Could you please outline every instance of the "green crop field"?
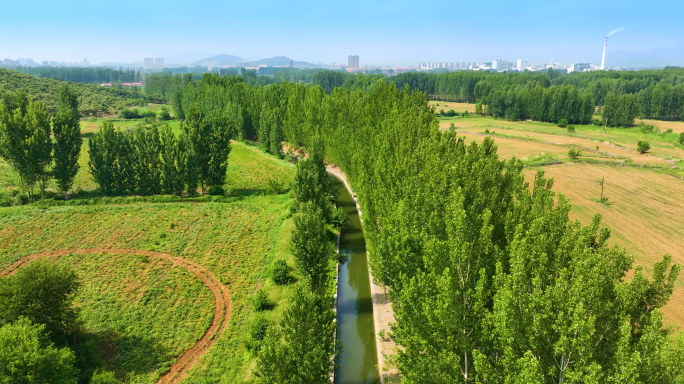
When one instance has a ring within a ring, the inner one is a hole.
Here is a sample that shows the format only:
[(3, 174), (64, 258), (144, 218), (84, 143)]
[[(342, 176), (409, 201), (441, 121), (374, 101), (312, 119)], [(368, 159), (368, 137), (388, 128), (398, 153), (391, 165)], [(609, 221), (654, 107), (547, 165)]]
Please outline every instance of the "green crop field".
[[(276, 286), (266, 277), (272, 260), (285, 259), (293, 266), (292, 256), (287, 251), (291, 224), (289, 216), (291, 201), (289, 194), (271, 190), (274, 182), (283, 186), (290, 182), (294, 173), (293, 166), (245, 144), (235, 143), (229, 159), (227, 185), (236, 195), (227, 202), (213, 202), (207, 199), (177, 200), (167, 203), (136, 202), (135, 198), (124, 197), (94, 205), (78, 205), (78, 198), (73, 205), (29, 205), (0, 208), (0, 271), (28, 255), (55, 250), (93, 249), (92, 253), (64, 254), (47, 257), (48, 261), (71, 266), (77, 273), (83, 284), (75, 300), (86, 332), (96, 340), (97, 356), (93, 356), (101, 368), (115, 372), (118, 379), (127, 383), (156, 383), (182, 355), (205, 335), (212, 323), (215, 302), (209, 287), (194, 273), (167, 260), (143, 254), (147, 251), (161, 252), (203, 267), (227, 289), (232, 303), (227, 328), (217, 331), (214, 343), (185, 376), (184, 382), (240, 382), (251, 377), (255, 359), (246, 346), (253, 317), (252, 300), (258, 288), (265, 287), (273, 308), (265, 313), (266, 320), (277, 321), (290, 291), (289, 287)], [(0, 164), (0, 176), (6, 188), (12, 188), (12, 172), (6, 164)], [(88, 173), (82, 168), (77, 179), (77, 188), (95, 188), (88, 181)], [(112, 251), (117, 249), (131, 250), (123, 254)]]
[[(645, 133), (638, 127), (628, 128), (606, 128), (590, 125), (576, 125), (574, 134), (553, 124), (527, 121), (509, 121), (473, 115), (469, 117), (442, 118), (439, 125), (444, 131), (453, 124), (460, 136), (465, 138), (466, 142), (481, 141), (489, 135), (494, 140), (501, 158), (519, 158), (528, 168), (524, 174), (531, 184), (537, 169), (545, 170), (547, 176), (555, 178), (554, 190), (564, 193), (572, 203), (572, 217), (588, 224), (596, 213), (603, 215), (603, 224), (612, 231), (611, 241), (637, 257), (635, 261), (650, 272), (655, 262), (661, 260), (663, 254), (670, 253), (676, 263), (684, 264), (684, 249), (680, 243), (683, 236), (681, 219), (684, 215), (682, 200), (684, 193), (684, 147), (677, 142), (678, 132), (684, 131), (684, 122), (655, 122), (660, 131)], [(669, 323), (684, 327), (684, 277), (680, 276), (671, 300), (663, 310)], [(648, 141), (652, 147), (645, 155), (637, 152), (637, 143), (642, 140)], [(604, 196), (608, 198), (606, 205), (600, 203), (602, 179), (604, 183)], [(577, 159), (572, 159), (568, 153), (571, 148), (581, 152)], [(646, 121), (649, 125), (655, 121)]]

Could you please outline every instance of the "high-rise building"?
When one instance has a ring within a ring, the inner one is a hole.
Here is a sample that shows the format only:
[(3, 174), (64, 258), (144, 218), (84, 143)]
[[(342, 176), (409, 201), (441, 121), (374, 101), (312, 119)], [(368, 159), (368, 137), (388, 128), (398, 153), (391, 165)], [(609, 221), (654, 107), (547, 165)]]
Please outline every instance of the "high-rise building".
[(144, 69), (146, 70), (150, 70), (154, 69), (154, 62), (153, 58), (144, 58)]
[(89, 67), (90, 65), (90, 64), (87, 59), (88, 58), (84, 58), (80, 65), (84, 67)]
[(164, 62), (164, 58), (155, 58), (155, 62), (154, 65), (155, 69), (159, 70), (163, 70), (165, 65)]
[(506, 70), (511, 68), (515, 68), (515, 63), (511, 62), (506, 62), (505, 60), (498, 59), (494, 60), (493, 60), (491, 65), (491, 69), (495, 70), (500, 71)]
[(504, 69), (504, 65), (505, 61), (500, 59), (496, 59), (492, 61), (492, 63), (491, 68), (495, 70), (500, 70)]
[(358, 68), (360, 67), (359, 62), (359, 56), (357, 55), (349, 55), (348, 58), (348, 67), (351, 68)]
[(575, 64), (571, 64), (568, 72), (582, 72), (591, 68), (591, 67), (590, 63), (573, 63)]
[(13, 60), (8, 58), (5, 58), (4, 61), (4, 65), (7, 66), (12, 66), (13, 62)]
[(516, 69), (521, 72), (523, 72), (529, 65), (529, 60), (525, 59), (518, 59), (517, 62)]

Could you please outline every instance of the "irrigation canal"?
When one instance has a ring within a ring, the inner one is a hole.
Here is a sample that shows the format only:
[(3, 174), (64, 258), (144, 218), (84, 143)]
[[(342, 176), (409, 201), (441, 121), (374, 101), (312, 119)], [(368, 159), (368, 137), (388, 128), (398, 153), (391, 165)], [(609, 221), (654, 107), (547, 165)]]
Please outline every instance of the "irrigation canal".
[(361, 223), (355, 202), (343, 183), (339, 181), (336, 205), (345, 209), (349, 218), (349, 224), (342, 232), (340, 240), (340, 253), (347, 255), (347, 261), (339, 267), (338, 304), (338, 310), (337, 314), (339, 339), (342, 345), (342, 349), (337, 358), (338, 367), (335, 372), (335, 384), (373, 384), (380, 383), (379, 375), (371, 293), (366, 246)]

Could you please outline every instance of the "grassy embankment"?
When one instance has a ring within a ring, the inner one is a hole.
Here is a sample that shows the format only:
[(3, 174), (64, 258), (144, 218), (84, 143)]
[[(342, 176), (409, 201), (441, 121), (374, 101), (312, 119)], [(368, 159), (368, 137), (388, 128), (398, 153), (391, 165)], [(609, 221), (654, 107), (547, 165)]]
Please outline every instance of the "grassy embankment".
[[(243, 144), (236, 143), (229, 158), (228, 185), (238, 198), (232, 203), (192, 202), (111, 204), (79, 206), (42, 206), (32, 205), (0, 208), (0, 269), (26, 255), (49, 250), (84, 248), (121, 248), (164, 252), (196, 262), (208, 269), (228, 288), (233, 303), (229, 326), (185, 378), (196, 382), (238, 382), (250, 378), (255, 359), (245, 346), (254, 314), (251, 304), (257, 288), (265, 287), (273, 306), (264, 316), (273, 322), (279, 318), (290, 288), (277, 287), (266, 277), (272, 260), (283, 258), (294, 264), (287, 250), (291, 222), (287, 219), (291, 200), (288, 194), (267, 194), (269, 179), (284, 183), (292, 179), (294, 171), (291, 165)], [(196, 342), (210, 326), (214, 303), (208, 288), (192, 273), (166, 261), (131, 255), (88, 254), (56, 257), (52, 261), (73, 266), (84, 284), (75, 300), (80, 308), (86, 331), (96, 338), (102, 367), (116, 372), (118, 378), (127, 383), (154, 383), (183, 351)], [(93, 188), (83, 167), (77, 181), (77, 188)], [(0, 176), (6, 188), (9, 183), (4, 177), (10, 173), (6, 168)]]
[[(645, 271), (650, 273), (655, 262), (660, 260), (665, 253), (671, 254), (675, 262), (684, 265), (684, 227), (681, 219), (684, 215), (684, 147), (677, 142), (678, 132), (684, 132), (684, 123), (649, 121), (644, 122), (660, 128), (661, 132), (643, 133), (640, 128), (608, 128), (604, 134), (603, 128), (591, 125), (575, 125), (575, 134), (551, 124), (535, 122), (515, 122), (475, 116), (441, 119), (440, 127), (447, 130), (453, 122), (460, 136), (464, 136), (467, 142), (483, 140), (487, 136), (494, 138), (501, 158), (515, 157), (522, 160), (527, 167), (524, 173), (529, 183), (533, 182), (535, 171), (542, 168), (548, 177), (555, 178), (554, 189), (569, 198), (572, 204), (571, 217), (588, 224), (596, 213), (603, 215), (603, 224), (612, 230), (612, 242), (635, 256), (635, 263), (643, 266)], [(680, 275), (673, 297), (663, 310), (669, 324), (684, 326), (684, 276)], [(652, 148), (646, 155), (636, 152), (637, 141), (647, 140)], [(572, 160), (567, 153), (573, 148), (580, 150), (581, 156)], [(608, 198), (606, 203), (600, 203), (602, 179), (604, 181), (603, 195)], [(673, 133), (666, 133), (669, 127)]]

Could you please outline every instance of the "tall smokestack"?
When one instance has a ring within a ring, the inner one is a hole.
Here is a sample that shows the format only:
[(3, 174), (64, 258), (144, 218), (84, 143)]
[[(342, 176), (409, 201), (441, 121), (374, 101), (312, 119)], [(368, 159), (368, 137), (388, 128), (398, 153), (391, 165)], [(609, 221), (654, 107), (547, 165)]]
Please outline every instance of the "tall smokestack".
[(605, 68), (605, 61), (606, 53), (607, 41), (607, 37), (606, 37), (604, 42), (604, 46), (602, 59), (601, 66), (601, 70), (604, 70)]

